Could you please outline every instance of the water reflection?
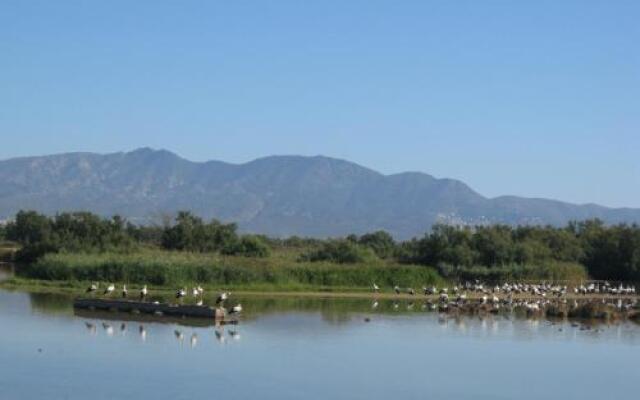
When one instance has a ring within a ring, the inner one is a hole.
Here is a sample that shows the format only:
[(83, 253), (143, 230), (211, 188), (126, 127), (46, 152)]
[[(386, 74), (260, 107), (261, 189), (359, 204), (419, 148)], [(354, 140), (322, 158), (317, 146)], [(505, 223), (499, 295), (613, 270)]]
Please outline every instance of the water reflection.
[[(463, 314), (431, 310), (432, 303), (417, 300), (313, 299), (242, 297), (232, 300), (242, 302), (245, 309), (237, 325), (216, 325), (208, 321), (162, 318), (113, 312), (73, 312), (71, 296), (31, 295), (25, 293), (0, 291), (0, 336), (4, 337), (0, 351), (0, 385), (4, 398), (38, 399), (43, 398), (84, 399), (90, 392), (92, 398), (102, 399), (135, 397), (187, 399), (191, 393), (215, 392), (221, 397), (233, 399), (249, 398), (260, 392), (261, 398), (306, 399), (464, 398), (474, 399), (515, 398), (538, 399), (554, 387), (554, 396), (587, 399), (628, 397), (640, 376), (634, 355), (640, 342), (640, 326), (624, 320), (608, 323), (535, 317), (503, 307), (499, 313)], [(496, 369), (482, 367), (490, 364), (500, 367), (500, 396), (496, 396)], [(522, 377), (535, 377), (546, 385), (527, 385), (530, 380)], [(33, 376), (38, 376), (40, 385), (33, 385)], [(599, 365), (609, 365), (615, 368), (594, 368)]]
[[(526, 303), (518, 302), (493, 309), (489, 312), (479, 312), (473, 308), (467, 315), (457, 307), (450, 307), (428, 300), (418, 302), (410, 300), (376, 299), (372, 301), (364, 299), (306, 298), (284, 297), (267, 298), (259, 296), (235, 296), (234, 301), (243, 303), (242, 321), (250, 321), (273, 314), (294, 313), (306, 312), (319, 315), (324, 322), (337, 326), (351, 323), (354, 319), (361, 320), (360, 315), (366, 314), (391, 316), (425, 314), (443, 311), (453, 315), (446, 315), (442, 318), (477, 318), (484, 319), (497, 316), (508, 319), (515, 318), (549, 319), (542, 313), (531, 312)], [(74, 315), (87, 319), (111, 321), (117, 324), (133, 321), (147, 323), (155, 323), (174, 324), (191, 327), (208, 327), (216, 323), (212, 320), (198, 318), (176, 318), (153, 315), (81, 310), (72, 308), (73, 297), (65, 294), (28, 293), (30, 308), (33, 312), (46, 314)], [(636, 304), (635, 300), (612, 299), (605, 302), (611, 309), (622, 311), (632, 311)], [(605, 320), (573, 322), (581, 327), (605, 323)], [(572, 300), (571, 308), (577, 306), (580, 302)], [(168, 301), (161, 297), (156, 301)]]
[[(630, 344), (640, 344), (640, 326), (629, 321), (612, 321), (608, 322), (588, 320), (579, 321), (523, 318), (514, 314), (494, 314), (470, 315), (430, 312), (422, 313), (406, 313), (397, 315), (371, 314), (356, 318), (357, 314), (346, 316), (340, 312), (330, 319), (325, 317), (318, 319), (328, 326), (359, 326), (361, 322), (386, 325), (403, 324), (421, 324), (426, 327), (439, 326), (439, 334), (453, 337), (486, 338), (508, 338), (520, 341), (545, 340), (575, 340), (579, 338), (590, 340), (601, 338), (611, 341), (620, 341)], [(200, 345), (200, 335), (207, 332), (212, 332), (216, 343), (224, 345), (228, 343), (228, 338), (237, 343), (242, 337), (240, 330), (243, 324), (264, 324), (264, 330), (290, 329), (294, 332), (305, 332), (295, 324), (302, 321), (306, 324), (314, 314), (297, 314), (297, 321), (277, 322), (278, 327), (274, 326), (274, 321), (278, 321), (281, 317), (275, 314), (271, 315), (254, 316), (252, 320), (241, 321), (239, 325), (193, 324), (179, 324), (175, 321), (149, 321), (147, 325), (140, 324), (138, 329), (141, 342), (145, 342), (153, 330), (157, 338), (161, 335), (173, 336), (176, 342), (181, 346), (188, 342), (190, 348), (195, 348)], [(96, 336), (98, 325), (102, 326), (104, 337), (112, 339), (115, 335), (115, 327), (119, 326), (120, 336), (125, 338), (129, 321), (120, 321), (121, 313), (112, 313), (109, 320), (93, 319), (84, 322), (85, 331), (91, 336)]]
[(145, 342), (147, 338), (147, 331), (143, 325), (140, 325), (139, 328), (139, 335), (142, 341)]
[(14, 268), (13, 264), (5, 262), (0, 262), (0, 282), (1, 282), (13, 276), (14, 274)]

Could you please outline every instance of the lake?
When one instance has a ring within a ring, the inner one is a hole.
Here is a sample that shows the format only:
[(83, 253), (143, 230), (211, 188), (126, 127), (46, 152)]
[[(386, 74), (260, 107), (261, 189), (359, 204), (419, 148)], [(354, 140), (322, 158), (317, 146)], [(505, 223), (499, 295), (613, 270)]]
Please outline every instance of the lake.
[(374, 310), (371, 300), (249, 297), (241, 299), (246, 310), (238, 325), (217, 327), (190, 320), (179, 320), (168, 323), (153, 321), (132, 321), (130, 315), (113, 313), (74, 315), (70, 296), (0, 291), (0, 399), (15, 399), (217, 398), (232, 399), (384, 399), (393, 398), (416, 399), (502, 399), (579, 398), (583, 399), (628, 398), (636, 392), (639, 378), (640, 326), (632, 322), (586, 327), (542, 319), (530, 320), (509, 315), (453, 318), (425, 311), (420, 304), (381, 302)]

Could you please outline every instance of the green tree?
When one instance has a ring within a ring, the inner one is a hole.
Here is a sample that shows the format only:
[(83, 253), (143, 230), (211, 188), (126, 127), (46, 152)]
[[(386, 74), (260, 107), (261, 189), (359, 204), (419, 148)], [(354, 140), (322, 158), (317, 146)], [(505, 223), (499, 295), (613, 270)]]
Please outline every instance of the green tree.
[(337, 240), (328, 240), (317, 250), (309, 252), (301, 256), (301, 260), (314, 262), (319, 261), (323, 261), (334, 262), (343, 264), (350, 263), (354, 263), (371, 262), (378, 258), (370, 248), (362, 246), (350, 240), (344, 239)]
[(236, 255), (241, 255), (247, 257), (257, 257), (261, 258), (268, 257), (270, 253), (270, 248), (263, 238), (256, 235), (244, 235), (238, 240), (231, 244), (227, 244), (227, 247), (222, 249), (223, 254)]
[(395, 254), (396, 244), (392, 236), (386, 232), (382, 230), (362, 235), (357, 241), (361, 245), (371, 248), (379, 258), (385, 259), (390, 258)]

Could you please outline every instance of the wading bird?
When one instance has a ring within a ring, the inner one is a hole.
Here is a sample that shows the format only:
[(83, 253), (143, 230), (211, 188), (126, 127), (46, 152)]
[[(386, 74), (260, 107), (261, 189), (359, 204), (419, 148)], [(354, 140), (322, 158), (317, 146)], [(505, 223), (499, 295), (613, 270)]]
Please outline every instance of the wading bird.
[(122, 297), (125, 298), (126, 298), (128, 294), (128, 289), (127, 291), (126, 285), (123, 285), (122, 293)]
[(113, 284), (111, 284), (105, 289), (104, 294), (106, 295), (111, 294), (115, 289), (115, 285)]
[(224, 292), (220, 293), (216, 300), (216, 304), (220, 304), (227, 300), (230, 294), (229, 292)]
[(396, 294), (400, 294), (401, 290), (400, 290), (399, 286), (395, 285), (397, 286), (394, 286), (394, 290)]
[(233, 315), (234, 314), (238, 314), (242, 311), (242, 307), (241, 304), (236, 304), (238, 305), (233, 306), (230, 311), (229, 313)]
[(375, 283), (372, 284), (373, 291), (378, 292), (379, 290), (379, 286)]
[(141, 300), (145, 298), (146, 297), (148, 292), (147, 287), (147, 285), (144, 285), (142, 289), (140, 291), (140, 298)]
[(177, 291), (175, 297), (176, 299), (180, 299), (186, 296), (186, 288), (182, 288)]
[(95, 292), (97, 291), (98, 287), (98, 283), (93, 283), (86, 289), (86, 293)]

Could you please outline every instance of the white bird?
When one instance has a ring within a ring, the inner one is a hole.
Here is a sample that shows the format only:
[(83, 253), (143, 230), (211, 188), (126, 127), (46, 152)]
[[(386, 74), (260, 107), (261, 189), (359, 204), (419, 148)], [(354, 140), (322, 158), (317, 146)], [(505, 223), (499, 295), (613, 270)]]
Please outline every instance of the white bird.
[(113, 284), (111, 284), (105, 289), (104, 294), (111, 294), (115, 289), (115, 285)]
[(394, 286), (394, 290), (396, 294), (400, 294), (401, 290), (400, 290), (399, 286), (395, 285), (397, 286)]
[(373, 283), (372, 286), (373, 290), (377, 292), (378, 290), (379, 292), (379, 286), (375, 283)]
[(199, 284), (196, 288), (201, 296), (202, 294), (203, 296), (204, 290)]
[(147, 295), (148, 294), (147, 285), (144, 285), (142, 289), (140, 291), (140, 299), (144, 299)]
[(87, 293), (92, 292), (93, 292), (97, 291), (98, 287), (98, 283), (92, 283), (86, 290)]
[(242, 311), (242, 307), (241, 304), (236, 304), (238, 305), (233, 306), (230, 311), (230, 314), (238, 314)]
[(218, 304), (222, 303), (226, 300), (227, 300), (230, 294), (231, 293), (225, 292), (221, 292), (223, 293), (220, 293), (216, 300), (216, 304)]
[(182, 298), (186, 296), (186, 288), (181, 288), (183, 289), (179, 289), (176, 293), (176, 296), (174, 296), (178, 299)]
[(412, 288), (408, 288), (407, 291), (408, 294), (411, 295), (415, 295), (415, 290)]
[(126, 285), (123, 285), (122, 293), (122, 297), (126, 298), (128, 294), (128, 289), (127, 291)]
[(192, 296), (197, 298), (200, 293), (198, 289), (199, 288), (194, 287), (192, 290)]

